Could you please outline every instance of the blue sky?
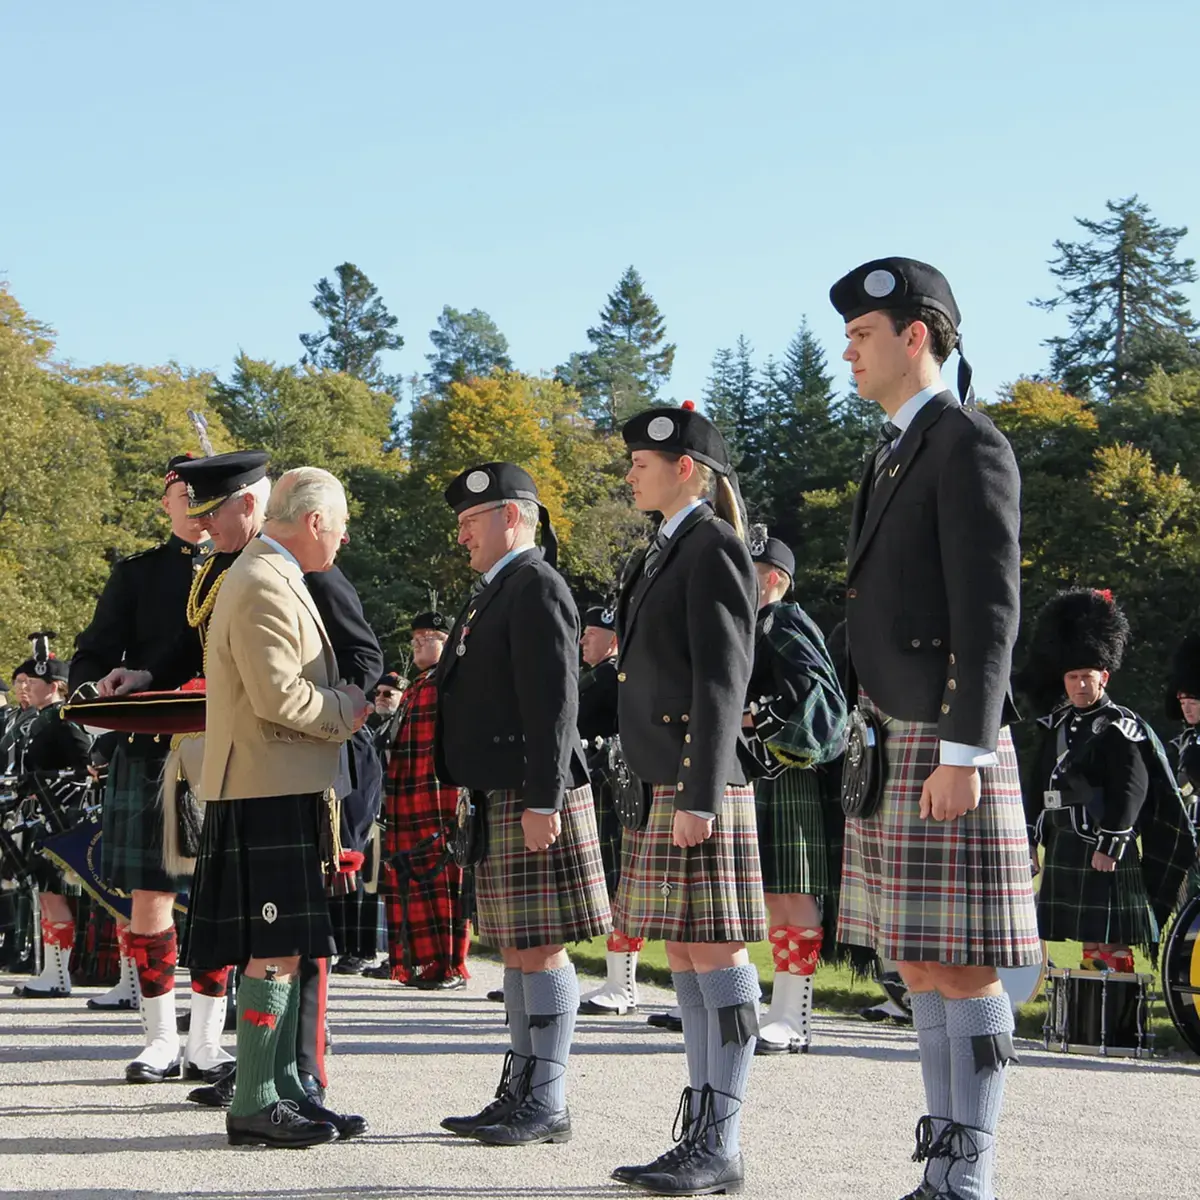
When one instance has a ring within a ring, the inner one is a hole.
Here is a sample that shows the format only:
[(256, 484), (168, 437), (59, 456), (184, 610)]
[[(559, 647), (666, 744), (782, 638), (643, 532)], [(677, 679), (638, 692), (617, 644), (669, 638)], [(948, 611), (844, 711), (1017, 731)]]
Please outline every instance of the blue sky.
[(519, 368), (548, 371), (586, 344), (585, 331), (626, 265), (636, 264), (664, 312), (678, 350), (671, 394), (698, 398), (714, 351), (745, 332), (760, 356), (781, 352), (804, 314), (833, 355), (841, 353), (841, 325), (826, 300), (829, 283), (862, 260), (892, 252), (931, 260), (947, 273), (964, 313), (963, 335), (982, 395), (1047, 362), (1041, 341), (1062, 326), (1026, 303), (1053, 290), (1045, 265), (1056, 237), (1074, 237), (1074, 215), (1102, 216), (1104, 200), (1138, 192), (1164, 222), (1194, 227), (1184, 247), (1200, 258), (1200, 168), (1194, 146), (1200, 6), (1162, 0), (925, 5), (665, 2), (455, 4), (259, 2), (160, 5), (67, 3), (8, 5), (0, 26), (8, 105), (0, 151), (0, 271), (26, 308), (58, 329), (60, 354), (78, 361), (179, 362), (226, 371), (239, 347), (255, 357), (297, 360), (299, 332), (319, 327), (309, 305), (316, 280), (349, 259), (377, 283), (408, 343), (386, 366), (405, 374), (424, 369), (428, 332), (443, 304), (486, 309), (508, 337)]

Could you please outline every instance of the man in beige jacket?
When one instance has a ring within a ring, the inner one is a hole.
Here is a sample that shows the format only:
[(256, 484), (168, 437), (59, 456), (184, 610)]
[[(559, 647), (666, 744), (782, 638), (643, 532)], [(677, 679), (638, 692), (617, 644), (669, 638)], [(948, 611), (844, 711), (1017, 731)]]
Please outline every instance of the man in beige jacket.
[(324, 890), (320, 847), (322, 810), (337, 773), (340, 747), (365, 720), (370, 708), (358, 687), (339, 683), (335, 656), (326, 629), (304, 583), (304, 573), (328, 571), (347, 536), (347, 499), (337, 478), (315, 467), (286, 472), (272, 490), (263, 530), (227, 572), (210, 621), (206, 647), (207, 708), (205, 749), (199, 792), (207, 807), (191, 896), (188, 961), (195, 966), (246, 962), (239, 1002), (237, 1084), (226, 1125), (230, 1143), (291, 1147), (315, 1145), (364, 1131), (363, 1119), (339, 1117), (308, 1098), (295, 1068), (300, 956), (324, 957), (334, 949)]

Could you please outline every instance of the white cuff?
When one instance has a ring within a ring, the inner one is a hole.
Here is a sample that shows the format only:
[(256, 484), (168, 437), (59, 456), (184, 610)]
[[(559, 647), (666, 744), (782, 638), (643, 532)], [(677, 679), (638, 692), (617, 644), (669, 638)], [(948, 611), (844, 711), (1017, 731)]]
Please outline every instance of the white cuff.
[(983, 748), (960, 743), (940, 740), (940, 763), (944, 765), (978, 767), (995, 766), (998, 762), (997, 753)]
[(691, 815), (692, 815), (705, 820), (715, 820), (715, 813), (710, 811), (696, 810), (685, 810)]
[(539, 815), (554, 815), (558, 810), (550, 808), (530, 808), (526, 810)]

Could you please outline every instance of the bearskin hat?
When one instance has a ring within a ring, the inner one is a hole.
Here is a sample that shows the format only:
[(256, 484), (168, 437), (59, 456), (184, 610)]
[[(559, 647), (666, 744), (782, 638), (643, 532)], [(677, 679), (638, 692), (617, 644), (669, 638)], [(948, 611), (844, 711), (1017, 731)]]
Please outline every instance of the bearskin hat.
[(1063, 676), (1072, 670), (1093, 669), (1114, 672), (1121, 666), (1130, 637), (1130, 624), (1109, 590), (1074, 588), (1058, 592), (1043, 608), (1036, 619), (1030, 643), (1027, 665), (1018, 677), (1018, 684), (1045, 712), (1063, 694)]
[(1181, 692), (1200, 698), (1200, 633), (1194, 632), (1188, 634), (1177, 648), (1172, 658), (1168, 677), (1166, 699), (1166, 711), (1168, 719), (1182, 720), (1182, 711), (1177, 696)]

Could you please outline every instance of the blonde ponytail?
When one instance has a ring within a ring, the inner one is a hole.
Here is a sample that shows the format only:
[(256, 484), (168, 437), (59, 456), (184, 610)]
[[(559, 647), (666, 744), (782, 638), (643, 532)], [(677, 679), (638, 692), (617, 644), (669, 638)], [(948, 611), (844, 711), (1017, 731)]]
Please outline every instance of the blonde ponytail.
[(728, 477), (723, 475), (717, 478), (714, 505), (716, 515), (729, 523), (740, 540), (746, 541), (746, 531), (742, 515), (735, 491)]

